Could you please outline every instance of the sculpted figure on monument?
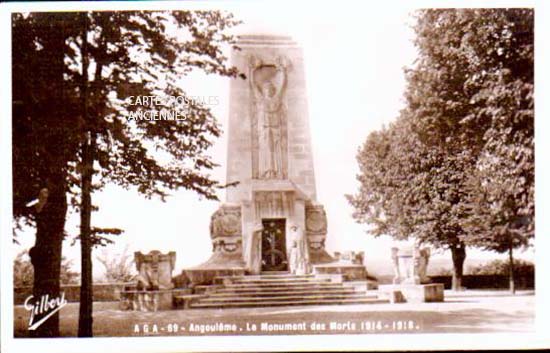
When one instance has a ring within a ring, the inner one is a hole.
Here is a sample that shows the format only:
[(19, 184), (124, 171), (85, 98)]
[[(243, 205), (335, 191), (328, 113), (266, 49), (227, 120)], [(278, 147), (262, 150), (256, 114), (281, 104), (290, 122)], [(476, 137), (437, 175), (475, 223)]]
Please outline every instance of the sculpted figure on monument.
[(247, 264), (250, 272), (254, 274), (259, 273), (261, 268), (261, 242), (262, 238), (263, 226), (261, 222), (256, 222), (251, 233), (250, 238), (247, 243), (247, 246), (245, 254)]
[(258, 146), (258, 177), (261, 179), (283, 179), (283, 154), (282, 119), (284, 112), (284, 103), (282, 98), (286, 87), (287, 77), (288, 61), (281, 57), (278, 58), (275, 64), (266, 64), (252, 55), (249, 59), (250, 79), (249, 81), (255, 107), (255, 116), (257, 124)]
[(391, 256), (393, 268), (394, 276), (393, 280), (393, 284), (397, 284), (400, 283), (401, 279), (401, 273), (399, 265), (399, 260), (398, 256), (399, 250), (397, 247), (392, 247), (391, 250)]
[(175, 265), (176, 255), (173, 251), (163, 255), (160, 251), (155, 250), (145, 254), (135, 251), (134, 258), (138, 274), (136, 278), (138, 283), (137, 284), (138, 289), (143, 290), (148, 290), (169, 289), (173, 287), (172, 280), (172, 272)]
[(417, 250), (417, 258), (415, 262), (415, 266), (417, 266), (417, 273), (420, 280), (420, 283), (429, 283), (430, 281), (429, 277), (427, 275), (427, 269), (429, 261), (430, 255), (430, 249), (426, 247), (427, 248), (422, 248)]
[(292, 243), (290, 253), (290, 269), (291, 273), (299, 275), (305, 274), (309, 272), (309, 255), (308, 251), (307, 240), (301, 228), (295, 225), (292, 225), (291, 228)]
[(430, 254), (430, 249), (426, 247), (420, 248), (419, 244), (415, 243), (413, 246), (392, 247), (391, 251), (392, 255), (392, 260), (394, 272), (393, 284), (405, 283), (414, 284), (429, 283), (430, 279), (427, 275), (427, 270)]
[(134, 258), (138, 274), (136, 277), (136, 284), (137, 294), (134, 296), (132, 306), (134, 310), (147, 311), (157, 311), (159, 301), (158, 294), (154, 291), (173, 288), (172, 277), (172, 272), (175, 265), (176, 255), (173, 251), (163, 255), (160, 251), (155, 250), (145, 254), (138, 252), (134, 252)]

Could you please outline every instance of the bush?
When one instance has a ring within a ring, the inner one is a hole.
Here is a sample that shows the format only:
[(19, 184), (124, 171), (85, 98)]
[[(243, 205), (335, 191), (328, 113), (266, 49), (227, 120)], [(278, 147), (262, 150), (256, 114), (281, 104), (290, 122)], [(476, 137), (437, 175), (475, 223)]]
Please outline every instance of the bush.
[[(493, 260), (493, 261), (483, 264), (478, 265), (470, 268), (469, 273), (473, 275), (509, 275), (509, 264), (508, 260)], [(534, 275), (535, 265), (531, 262), (518, 259), (514, 259), (514, 271), (517, 276), (529, 276)]]
[[(24, 250), (17, 255), (14, 261), (14, 267), (13, 271), (14, 279), (14, 287), (26, 287), (33, 286), (34, 276), (34, 270), (28, 254), (28, 250)], [(76, 284), (79, 282), (79, 273), (71, 271), (72, 261), (62, 256), (60, 279), (61, 285)]]

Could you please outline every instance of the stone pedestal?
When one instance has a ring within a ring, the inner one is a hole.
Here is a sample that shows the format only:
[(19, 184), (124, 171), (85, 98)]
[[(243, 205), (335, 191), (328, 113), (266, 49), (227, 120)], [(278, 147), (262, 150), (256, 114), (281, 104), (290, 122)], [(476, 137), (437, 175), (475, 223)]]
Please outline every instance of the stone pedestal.
[(139, 252), (135, 252), (135, 262), (138, 273), (136, 277), (136, 283), (122, 291), (120, 305), (121, 309), (131, 310), (148, 311), (166, 310), (173, 308), (173, 292), (172, 273), (175, 265), (176, 255), (175, 251), (163, 254), (159, 251), (154, 250), (146, 254)]
[(210, 229), (210, 234), (212, 241), (212, 247), (213, 253), (209, 260), (202, 264), (196, 267), (184, 270), (185, 275), (189, 278), (190, 282), (194, 286), (198, 285), (211, 284), (214, 278), (219, 276), (236, 275), (245, 275), (245, 263), (243, 258), (242, 235), (242, 221), (241, 206), (237, 204), (224, 204), (211, 216)]
[(428, 283), (432, 281), (427, 277), (427, 269), (430, 253), (429, 248), (421, 248), (416, 243), (411, 245), (399, 247), (392, 247), (391, 254), (394, 271), (393, 285), (387, 285), (379, 286), (379, 290), (383, 296), (388, 296), (391, 302), (401, 302), (403, 301), (416, 303), (421, 302), (440, 302), (444, 301), (444, 285), (439, 283)]
[(444, 302), (444, 285), (440, 283), (435, 283), (433, 284), (411, 284), (389, 285), (380, 285), (378, 289), (380, 293), (380, 297), (385, 298), (385, 297), (389, 298), (392, 303), (405, 302), (415, 303), (432, 302)]
[(138, 290), (134, 288), (134, 289), (125, 290), (121, 292), (121, 298), (119, 308), (122, 310), (147, 311), (170, 310), (175, 308), (174, 301), (174, 297), (178, 296), (191, 294), (192, 290), (190, 289), (151, 290), (151, 291)]

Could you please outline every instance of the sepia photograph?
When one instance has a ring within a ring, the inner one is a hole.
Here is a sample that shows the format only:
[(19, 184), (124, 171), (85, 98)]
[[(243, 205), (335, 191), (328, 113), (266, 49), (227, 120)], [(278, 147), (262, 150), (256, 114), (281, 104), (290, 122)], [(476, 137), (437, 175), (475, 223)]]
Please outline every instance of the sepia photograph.
[[(438, 7), (399, 1), (380, 7), (353, 2), (292, 5), (286, 2), (131, 2), (23, 3), (1, 4), (5, 31), (2, 42), (5, 77), (0, 133), (3, 174), (1, 182), (2, 351), (132, 351), (155, 352), (210, 351), (396, 350), (550, 348), (544, 333), (540, 286), (549, 286), (539, 271), (548, 264), (536, 251), (544, 234), (535, 225), (535, 90), (535, 80), (535, 16), (546, 10), (537, 3)], [(545, 196), (537, 190), (537, 205)]]

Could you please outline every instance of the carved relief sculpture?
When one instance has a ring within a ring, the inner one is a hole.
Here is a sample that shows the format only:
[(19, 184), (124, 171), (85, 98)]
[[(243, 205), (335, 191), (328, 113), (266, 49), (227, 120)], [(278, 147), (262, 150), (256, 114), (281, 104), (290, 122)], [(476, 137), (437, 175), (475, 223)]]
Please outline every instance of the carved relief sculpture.
[(427, 270), (430, 254), (430, 248), (420, 248), (418, 244), (415, 244), (412, 248), (408, 246), (400, 248), (396, 247), (392, 247), (392, 260), (394, 272), (394, 277), (393, 284), (414, 284), (429, 283), (430, 279), (427, 275)]
[(326, 213), (322, 205), (307, 205), (305, 212), (305, 220), (307, 240), (309, 245), (309, 249), (311, 264), (331, 262), (335, 260), (325, 251), (325, 242), (327, 234), (327, 220)]
[(164, 255), (159, 251), (155, 250), (145, 254), (138, 252), (134, 252), (134, 258), (138, 275), (135, 277), (137, 282), (136, 287), (137, 292), (132, 301), (132, 307), (134, 310), (147, 311), (157, 311), (159, 298), (157, 291), (173, 288), (172, 275), (175, 266), (176, 252), (170, 252)]
[(175, 266), (176, 254), (175, 252), (170, 252), (166, 254), (163, 254), (159, 251), (155, 250), (145, 254), (139, 252), (135, 252), (134, 256), (137, 272), (138, 270), (138, 289), (148, 290), (169, 289), (173, 288), (172, 279), (172, 272)]
[(242, 245), (242, 241), (241, 237), (242, 233), (241, 214), (241, 206), (223, 205), (211, 216), (210, 232), (213, 243), (213, 251), (218, 252), (235, 253)]
[(253, 99), (253, 124), (256, 128), (257, 154), (257, 164), (254, 176), (259, 179), (282, 179), (286, 177), (285, 155), (286, 151), (286, 137), (283, 131), (285, 115), (284, 95), (287, 83), (287, 72), (289, 65), (287, 60), (282, 57), (278, 58), (275, 63), (265, 63), (252, 55), (249, 59), (249, 80), (250, 88)]

